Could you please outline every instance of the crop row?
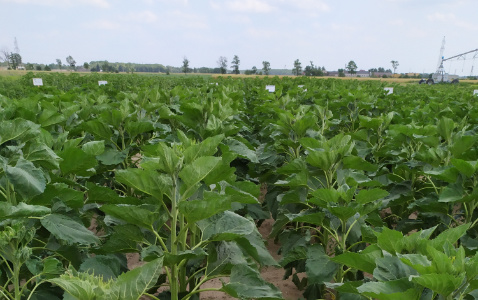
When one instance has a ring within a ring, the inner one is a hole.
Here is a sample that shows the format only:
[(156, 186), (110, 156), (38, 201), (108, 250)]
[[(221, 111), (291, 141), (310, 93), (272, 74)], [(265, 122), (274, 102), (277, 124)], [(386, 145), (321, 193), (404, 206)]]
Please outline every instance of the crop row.
[[(155, 299), (199, 299), (200, 292), (213, 290), (243, 299), (283, 299), (280, 290), (260, 277), (261, 266), (283, 267), (307, 300), (334, 296), (343, 299), (472, 299), (478, 294), (477, 185), (478, 152), (477, 148), (478, 112), (472, 85), (443, 86), (395, 85), (393, 94), (388, 94), (382, 82), (300, 78), (227, 78), (112, 75), (43, 74), (44, 87), (32, 87), (32, 73), (17, 80), (0, 79), (0, 297), (9, 299), (136, 299), (145, 296)], [(280, 244), (281, 261), (276, 262), (267, 250), (256, 224), (271, 217), (275, 222), (270, 236)], [(143, 265), (131, 271), (126, 266), (126, 253), (139, 252)], [(205, 281), (229, 277), (220, 288), (203, 288)], [(265, 85), (276, 85), (273, 93), (267, 92)], [(107, 86), (98, 86), (98, 80), (108, 80)]]

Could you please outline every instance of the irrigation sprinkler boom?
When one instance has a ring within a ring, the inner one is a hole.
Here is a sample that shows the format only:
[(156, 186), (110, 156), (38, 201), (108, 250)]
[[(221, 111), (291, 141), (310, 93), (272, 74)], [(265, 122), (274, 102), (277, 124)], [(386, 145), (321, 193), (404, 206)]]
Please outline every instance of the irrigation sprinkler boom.
[[(432, 84), (441, 82), (441, 83), (445, 82), (450, 83), (458, 83), (458, 75), (451, 75), (445, 72), (444, 65), (443, 67), (443, 62), (454, 59), (466, 59), (466, 55), (471, 53), (475, 53), (473, 57), (475, 59), (478, 55), (478, 48), (473, 50), (468, 51), (463, 53), (446, 58), (445, 59), (443, 55), (445, 42), (445, 37), (444, 37), (440, 51), (440, 56), (438, 66), (436, 71), (430, 79), (426, 80), (426, 84)], [(425, 83), (425, 80), (422, 79), (419, 83)]]

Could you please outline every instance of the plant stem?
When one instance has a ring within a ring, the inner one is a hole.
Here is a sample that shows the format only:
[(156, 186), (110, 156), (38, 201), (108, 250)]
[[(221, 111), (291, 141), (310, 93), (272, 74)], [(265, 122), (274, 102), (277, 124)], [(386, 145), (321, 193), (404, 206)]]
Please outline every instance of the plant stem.
[[(171, 226), (171, 243), (170, 247), (172, 256), (177, 255), (178, 251), (177, 234), (178, 210), (177, 187), (177, 178), (174, 174), (171, 176), (173, 184), (172, 187), (171, 212), (172, 217)], [(178, 296), (179, 290), (179, 284), (178, 280), (179, 274), (178, 266), (176, 264), (171, 267), (171, 277), (170, 288), (172, 300), (179, 300)]]

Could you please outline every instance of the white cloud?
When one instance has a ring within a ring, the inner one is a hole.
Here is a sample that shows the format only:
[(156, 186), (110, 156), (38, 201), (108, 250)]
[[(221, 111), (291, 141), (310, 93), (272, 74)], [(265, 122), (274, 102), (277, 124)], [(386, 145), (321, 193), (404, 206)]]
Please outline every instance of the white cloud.
[(452, 13), (441, 13), (437, 12), (435, 13), (427, 16), (427, 18), (430, 22), (431, 21), (448, 22), (456, 19), (456, 16)]
[(85, 5), (94, 6), (104, 8), (110, 7), (109, 1), (105, 0), (75, 0), (77, 1), (71, 0), (45, 0), (41, 1), (31, 0), (0, 0), (0, 2), (19, 4), (41, 5), (48, 6), (64, 6)]
[(121, 25), (119, 23), (111, 21), (105, 20), (97, 20), (99, 21), (95, 21), (82, 24), (85, 28), (92, 29), (111, 30), (121, 29)]
[(260, 0), (230, 0), (228, 1), (223, 1), (219, 2), (215, 1), (211, 1), (210, 4), (212, 8), (220, 10), (224, 9), (229, 10), (234, 12), (247, 13), (267, 13), (272, 12), (275, 8), (266, 1)]
[(194, 29), (209, 29), (209, 24), (204, 20), (208, 19), (199, 15), (190, 13), (186, 13), (182, 11), (175, 11), (168, 14), (171, 19), (171, 22), (174, 22), (174, 26), (178, 26), (183, 27)]
[(328, 4), (323, 1), (319, 0), (297, 0), (292, 2), (289, 4), (300, 9), (310, 13), (326, 12), (330, 11), (330, 8)]
[(142, 11), (144, 12), (132, 13), (131, 13), (125, 16), (125, 20), (137, 22), (148, 23), (153, 23), (157, 21), (158, 19), (158, 17), (153, 12), (149, 11)]

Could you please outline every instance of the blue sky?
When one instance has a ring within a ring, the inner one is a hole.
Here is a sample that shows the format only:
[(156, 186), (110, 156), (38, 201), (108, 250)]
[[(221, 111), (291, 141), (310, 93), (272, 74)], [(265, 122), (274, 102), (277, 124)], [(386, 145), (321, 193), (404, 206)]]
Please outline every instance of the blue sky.
[[(398, 72), (433, 72), (437, 65), (442, 39), (446, 35), (445, 58), (478, 48), (478, 0), (240, 0), (0, 0), (1, 13), (0, 22), (0, 48), (14, 49), (13, 42), (16, 36), (24, 62), (53, 63), (58, 57), (64, 62), (69, 54), (80, 64), (94, 60), (107, 60), (111, 62), (159, 63), (166, 65), (180, 66), (184, 57), (189, 59), (191, 67), (216, 67), (219, 56), (225, 56), (230, 63), (234, 55), (240, 56), (240, 69), (262, 68), (262, 61), (269, 61), (272, 68), (292, 68), (295, 59), (299, 59), (304, 67), (312, 62), (329, 70), (341, 69), (349, 60), (354, 60), (360, 70), (378, 67), (391, 68), (391, 59), (399, 62)], [(474, 61), (446, 63), (445, 68), (449, 71), (469, 75)], [(474, 74), (478, 74), (478, 63), (476, 63)]]

